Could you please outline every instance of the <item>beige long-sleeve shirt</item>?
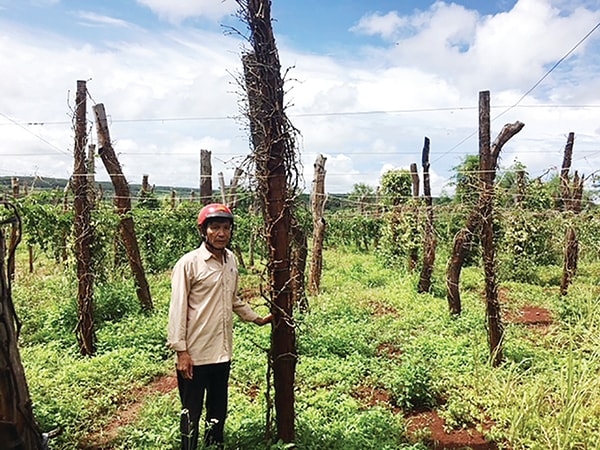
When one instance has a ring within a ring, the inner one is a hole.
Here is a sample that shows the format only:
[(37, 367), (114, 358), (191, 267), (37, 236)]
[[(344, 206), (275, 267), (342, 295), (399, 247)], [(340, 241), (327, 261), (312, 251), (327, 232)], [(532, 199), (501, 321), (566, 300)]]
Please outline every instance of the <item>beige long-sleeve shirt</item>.
[(232, 356), (233, 311), (244, 321), (253, 321), (259, 317), (248, 305), (237, 297), (238, 281), (238, 272), (236, 260), (232, 252), (226, 249), (222, 262), (203, 245), (184, 255), (174, 266), (171, 277), (172, 288), (168, 327), (168, 346), (176, 351), (188, 351), (194, 365), (203, 365), (230, 361)]

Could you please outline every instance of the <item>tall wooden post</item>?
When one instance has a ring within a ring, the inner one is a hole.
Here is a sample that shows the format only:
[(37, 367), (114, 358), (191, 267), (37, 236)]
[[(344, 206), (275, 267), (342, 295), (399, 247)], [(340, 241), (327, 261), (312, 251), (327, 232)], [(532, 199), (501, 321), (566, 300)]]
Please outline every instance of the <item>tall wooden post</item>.
[(204, 205), (210, 204), (212, 201), (212, 174), (211, 151), (203, 149), (200, 152), (200, 198), (201, 203)]
[(87, 173), (88, 181), (87, 179), (88, 201), (91, 208), (95, 208), (96, 197), (95, 178), (95, 165), (96, 145), (91, 143), (88, 147), (87, 162), (86, 160), (87, 169)]
[(93, 236), (93, 231), (91, 225), (91, 208), (89, 203), (87, 183), (86, 147), (87, 139), (86, 101), (87, 95), (86, 82), (79, 80), (77, 84), (76, 98), (75, 125), (74, 168), (72, 183), (74, 193), (75, 251), (77, 262), (78, 290), (78, 321), (76, 332), (81, 354), (87, 356), (95, 353), (94, 307), (93, 298), (94, 275), (92, 270), (91, 257), (91, 247)]
[(221, 172), (218, 173), (218, 178), (221, 197), (221, 201), (222, 205), (227, 203), (227, 198), (224, 174)]
[(480, 161), (481, 205), (480, 209), (482, 226), (481, 231), (486, 290), (486, 308), (488, 327), (488, 336), (492, 358), (492, 363), (495, 367), (502, 361), (503, 355), (502, 347), (503, 329), (500, 314), (500, 307), (497, 290), (495, 250), (493, 230), (493, 211), (494, 185), (496, 162), (492, 157), (491, 151), (490, 124), (490, 91), (484, 91), (480, 93), (479, 114), (479, 147)]
[(434, 212), (432, 202), (429, 167), (430, 168), (429, 156), (430, 150), (430, 141), (428, 137), (425, 137), (422, 155), (423, 179), (424, 197), (426, 208), (426, 222), (424, 234), (423, 261), (418, 288), (419, 293), (429, 292), (431, 285), (431, 278), (434, 268), (437, 240), (435, 235), (434, 220)]
[[(564, 151), (560, 177), (561, 187), (561, 201), (559, 202), (562, 207), (563, 211), (578, 214), (581, 210), (584, 177), (579, 175), (576, 170), (571, 183), (569, 173), (571, 166), (575, 134), (570, 131)], [(563, 296), (568, 293), (568, 288), (574, 278), (577, 271), (579, 248), (577, 234), (574, 225), (569, 223), (565, 235), (565, 241), (563, 265), (563, 272), (560, 291)]]
[[(413, 220), (411, 222), (411, 234), (416, 237), (417, 233), (416, 231), (419, 221), (419, 203), (420, 181), (416, 162), (410, 164), (410, 172), (412, 183), (412, 205), (411, 212), (413, 216)], [(417, 266), (418, 262), (418, 247), (415, 241), (411, 241), (409, 250), (408, 267), (410, 272), (413, 272)]]
[(323, 245), (326, 227), (326, 223), (324, 217), (324, 209), (326, 201), (326, 197), (324, 188), (325, 182), (325, 166), (326, 158), (319, 154), (314, 164), (314, 175), (312, 191), (311, 206), (313, 221), (313, 244), (309, 283), (309, 292), (314, 295), (319, 293), (322, 270), (323, 258)]
[(572, 161), (572, 156), (574, 144), (574, 132), (570, 132), (565, 147), (563, 154), (563, 159), (560, 176), (560, 190), (561, 198), (559, 202), (563, 211), (567, 211), (571, 210), (571, 194), (569, 178), (569, 173)]
[(115, 190), (115, 196), (114, 205), (120, 218), (119, 231), (124, 244), (130, 267), (133, 273), (136, 284), (136, 294), (143, 309), (148, 311), (153, 309), (149, 286), (146, 278), (135, 232), (133, 218), (129, 213), (131, 209), (131, 195), (129, 187), (111, 143), (104, 105), (100, 103), (94, 106), (97, 125), (97, 131), (99, 147), (98, 151), (110, 177)]
[(228, 205), (234, 210), (237, 206), (237, 190), (238, 184), (240, 179), (243, 174), (243, 170), (239, 167), (237, 167), (234, 172), (234, 174), (231, 183), (230, 189), (228, 195)]
[(149, 175), (147, 174), (143, 174), (142, 181), (141, 191), (144, 193), (149, 193), (150, 191), (149, 179)]
[(271, 0), (238, 0), (245, 21), (249, 26), (253, 48), (252, 57), (243, 57), (246, 88), (248, 93), (250, 125), (256, 165), (256, 174), (263, 201), (266, 234), (269, 251), (268, 269), (270, 276), (271, 310), (274, 316), (271, 344), (271, 353), (275, 391), (275, 402), (277, 429), (277, 438), (286, 443), (292, 443), (295, 438), (294, 385), (297, 356), (295, 330), (293, 319), (293, 294), (291, 274), (291, 251), (293, 214), (292, 203), (288, 197), (293, 187), (288, 184), (288, 179), (297, 169), (294, 165), (296, 148), (292, 129), (285, 115), (283, 80), (280, 71), (280, 64), (271, 22)]
[[(28, 387), (18, 348), (18, 338), (20, 326), (12, 299), (12, 283), (13, 275), (10, 268), (14, 266), (14, 260), (16, 249), (21, 239), (21, 220), (15, 207), (11, 203), (0, 202), (13, 212), (14, 216), (2, 224), (0, 230), (0, 448), (7, 448), (40, 450), (44, 448), (43, 437), (34, 416)], [(8, 224), (12, 227), (11, 234), (15, 239), (11, 238), (10, 243), (7, 249), (4, 227)]]
[(11, 185), (13, 198), (19, 198), (20, 192), (20, 186), (19, 179), (16, 177), (12, 177), (11, 180)]

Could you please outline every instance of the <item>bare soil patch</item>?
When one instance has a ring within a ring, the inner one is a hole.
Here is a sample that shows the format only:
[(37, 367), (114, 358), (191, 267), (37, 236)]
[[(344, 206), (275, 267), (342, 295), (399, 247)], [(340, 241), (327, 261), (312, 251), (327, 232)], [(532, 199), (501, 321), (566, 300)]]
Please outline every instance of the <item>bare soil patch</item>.
[(83, 450), (107, 450), (111, 448), (111, 443), (117, 436), (119, 431), (122, 427), (132, 423), (136, 420), (139, 411), (143, 404), (144, 398), (152, 393), (158, 392), (164, 394), (166, 394), (177, 388), (177, 380), (175, 375), (167, 375), (156, 379), (147, 385), (136, 389), (131, 393), (130, 398), (136, 399), (133, 402), (125, 404), (119, 407), (112, 421), (104, 428), (92, 434), (88, 438)]
[[(493, 442), (489, 442), (481, 431), (475, 426), (458, 430), (448, 430), (444, 420), (435, 410), (431, 411), (410, 412), (406, 417), (408, 436), (416, 442), (425, 441), (435, 450), (471, 449), (476, 450), (498, 450), (498, 445)], [(378, 405), (390, 408), (395, 414), (402, 413), (401, 409), (391, 403), (389, 393), (383, 388), (367, 386), (357, 386), (352, 395), (368, 408)], [(490, 422), (481, 425), (479, 428), (484, 431), (490, 430), (494, 423)]]
[(527, 325), (538, 326), (545, 326), (550, 325), (553, 321), (550, 311), (542, 307), (528, 306), (524, 306), (515, 314), (508, 314), (507, 319), (509, 322)]
[[(445, 422), (436, 411), (425, 411), (412, 414), (407, 417), (408, 436), (421, 437), (426, 436), (432, 449), (437, 450), (469, 449), (476, 450), (498, 450), (497, 443), (487, 441), (483, 433), (474, 427), (457, 430), (446, 430)], [(482, 430), (487, 430), (491, 429), (492, 423), (482, 424)]]

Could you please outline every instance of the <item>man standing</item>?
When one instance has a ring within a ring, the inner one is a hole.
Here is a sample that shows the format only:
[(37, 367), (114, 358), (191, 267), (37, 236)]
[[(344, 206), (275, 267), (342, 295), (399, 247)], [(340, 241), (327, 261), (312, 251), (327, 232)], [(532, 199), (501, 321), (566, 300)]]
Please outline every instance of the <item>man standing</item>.
[(168, 328), (168, 346), (177, 352), (177, 374), (179, 393), (183, 408), (181, 425), (183, 450), (196, 450), (198, 443), (199, 423), (204, 401), (206, 402), (206, 427), (204, 436), (205, 444), (223, 448), (223, 432), (227, 409), (228, 383), (232, 353), (233, 311), (244, 321), (263, 325), (272, 321), (272, 316), (261, 317), (237, 297), (238, 281), (238, 270), (234, 255), (227, 247), (232, 236), (234, 217), (228, 206), (214, 203), (203, 207), (198, 216), (198, 229), (203, 241), (200, 247), (184, 255), (175, 265), (172, 272), (172, 290)]

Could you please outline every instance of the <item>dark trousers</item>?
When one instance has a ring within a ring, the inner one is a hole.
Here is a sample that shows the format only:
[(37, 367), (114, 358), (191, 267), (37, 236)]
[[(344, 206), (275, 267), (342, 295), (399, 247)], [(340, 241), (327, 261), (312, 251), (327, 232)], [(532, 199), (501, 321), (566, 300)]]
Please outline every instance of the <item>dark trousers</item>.
[(193, 379), (184, 379), (178, 370), (177, 374), (179, 394), (183, 408), (189, 410), (190, 424), (191, 428), (188, 436), (182, 435), (182, 450), (195, 450), (198, 445), (199, 422), (202, 412), (204, 401), (206, 401), (206, 424), (204, 440), (206, 446), (215, 445), (222, 449), (224, 425), (227, 411), (228, 391), (228, 382), (231, 362), (197, 366), (193, 367)]

